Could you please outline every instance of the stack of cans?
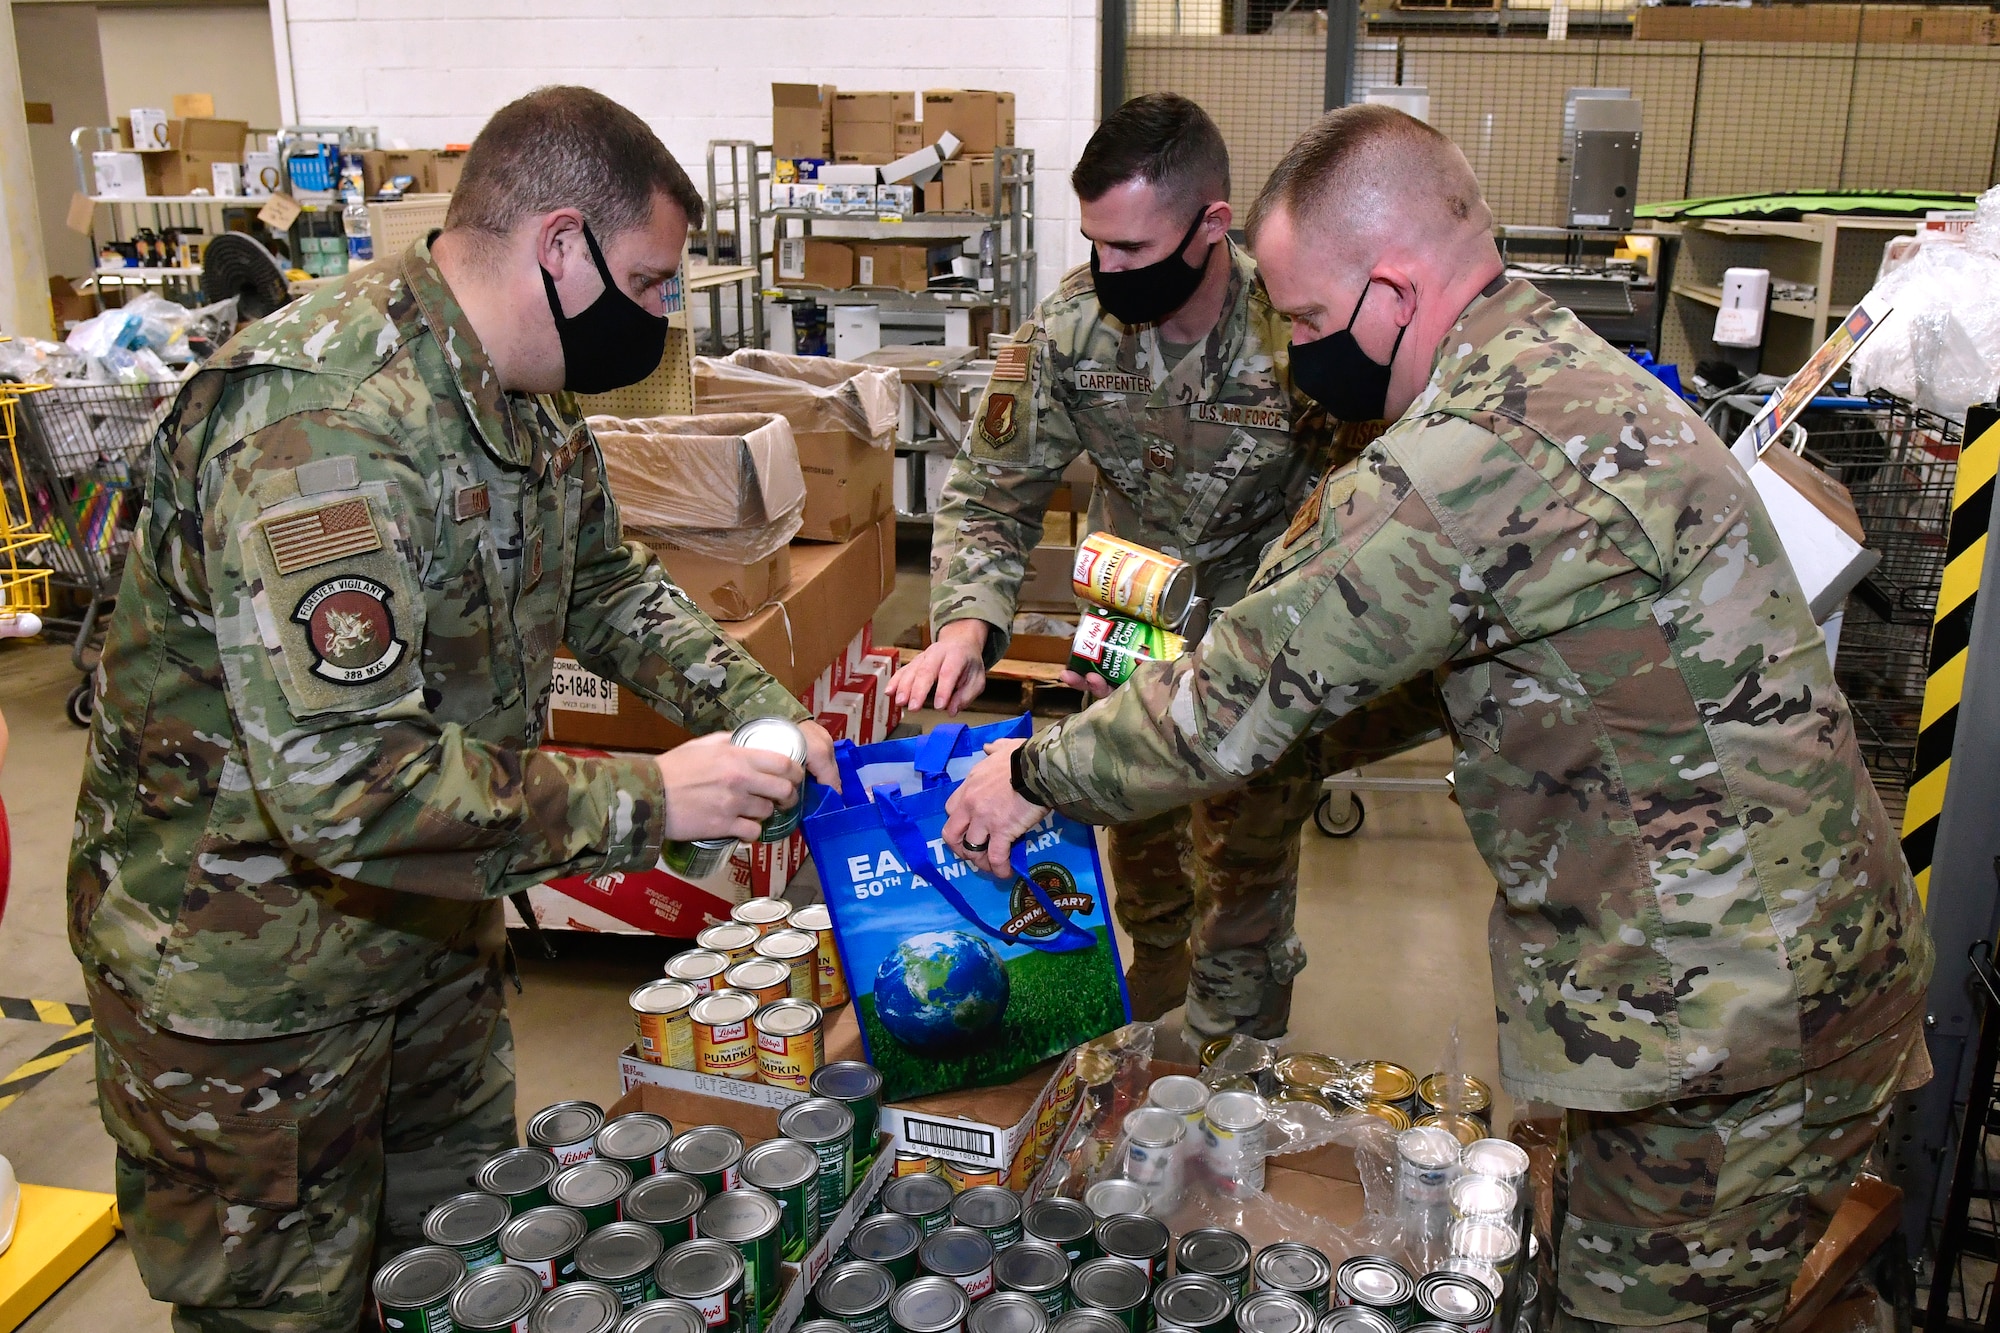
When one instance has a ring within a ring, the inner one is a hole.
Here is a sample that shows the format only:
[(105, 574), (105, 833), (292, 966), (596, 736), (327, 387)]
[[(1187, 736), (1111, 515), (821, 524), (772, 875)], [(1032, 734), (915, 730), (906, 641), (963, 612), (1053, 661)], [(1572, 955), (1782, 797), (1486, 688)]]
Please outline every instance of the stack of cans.
[[(803, 1260), (847, 1201), (872, 1158), (881, 1079), (866, 1065), (831, 1064), (815, 1072), (811, 1096), (788, 1107), (777, 1122), (781, 1136), (750, 1146), (728, 1126), (676, 1127), (663, 1117), (640, 1111), (611, 1118), (591, 1102), (563, 1102), (529, 1118), (525, 1146), (503, 1152), (478, 1168), (469, 1191), (441, 1201), (424, 1219), (425, 1244), (392, 1258), (374, 1276), (373, 1290), (383, 1328), (437, 1333), (763, 1333), (776, 1313), (784, 1285), (783, 1264)], [(968, 1211), (1004, 1230), (1008, 1209), (996, 1200)]]

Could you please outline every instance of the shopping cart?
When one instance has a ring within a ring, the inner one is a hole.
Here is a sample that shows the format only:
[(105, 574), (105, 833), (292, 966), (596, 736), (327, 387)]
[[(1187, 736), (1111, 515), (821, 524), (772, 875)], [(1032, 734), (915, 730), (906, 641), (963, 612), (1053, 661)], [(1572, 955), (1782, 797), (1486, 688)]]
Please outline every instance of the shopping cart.
[(142, 502), (150, 438), (182, 386), (178, 379), (125, 384), (54, 384), (18, 399), (23, 487), (29, 516), (48, 539), (27, 552), (28, 558), (46, 567), (50, 586), (72, 593), (68, 606), (53, 610), (46, 623), (74, 631), (72, 659), (85, 678), (70, 695), (65, 708), (72, 723), (87, 727), (93, 709), (92, 678), (100, 649), (103, 617), (112, 602)]
[(20, 398), (45, 390), (45, 386), (0, 383), (0, 637), (26, 637), (39, 633), (49, 598), (50, 571), (33, 563), (31, 552), (49, 539), (47, 533), (36, 528), (27, 500), (28, 490), (22, 466), (17, 427)]

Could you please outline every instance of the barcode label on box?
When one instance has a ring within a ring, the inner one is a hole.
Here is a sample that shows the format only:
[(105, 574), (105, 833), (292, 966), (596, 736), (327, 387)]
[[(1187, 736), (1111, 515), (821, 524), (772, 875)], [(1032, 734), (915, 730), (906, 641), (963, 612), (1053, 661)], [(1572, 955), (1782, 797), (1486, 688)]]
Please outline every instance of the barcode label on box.
[(554, 663), (550, 703), (551, 711), (567, 711), (610, 716), (618, 713), (618, 688), (616, 684), (595, 674), (571, 659), (557, 658)]
[(904, 1114), (902, 1118), (902, 1136), (912, 1146), (939, 1150), (949, 1154), (973, 1155), (990, 1159), (996, 1154), (996, 1135), (989, 1131), (943, 1121), (932, 1120)]

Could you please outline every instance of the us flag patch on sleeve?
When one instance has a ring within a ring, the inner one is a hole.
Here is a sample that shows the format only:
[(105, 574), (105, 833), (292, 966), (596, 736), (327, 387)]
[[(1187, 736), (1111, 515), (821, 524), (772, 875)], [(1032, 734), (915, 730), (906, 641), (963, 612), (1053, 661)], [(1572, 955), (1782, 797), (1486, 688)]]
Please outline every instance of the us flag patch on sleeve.
[(287, 575), (338, 559), (381, 550), (383, 543), (366, 500), (357, 498), (337, 502), (264, 522), (264, 532), (278, 574)]
[(1028, 381), (1032, 350), (1031, 345), (1026, 343), (1009, 343), (996, 354), (995, 367), (991, 377), (993, 381), (1024, 383)]

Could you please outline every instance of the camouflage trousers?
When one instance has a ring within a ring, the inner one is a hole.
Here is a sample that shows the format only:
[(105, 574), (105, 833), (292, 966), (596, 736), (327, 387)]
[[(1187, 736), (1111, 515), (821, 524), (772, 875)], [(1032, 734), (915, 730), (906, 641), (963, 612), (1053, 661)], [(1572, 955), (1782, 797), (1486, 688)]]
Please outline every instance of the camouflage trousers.
[(379, 1260), (421, 1242), (421, 1217), (437, 1201), (464, 1190), (481, 1161), (516, 1143), (512, 1038), (503, 1000), (501, 957), (498, 949), (439, 957), (433, 984), (392, 1013), (291, 1036), (241, 1041), (203, 1041), (149, 1026), (122, 995), (97, 981), (91, 985), (100, 1107), (116, 1146), (116, 1189), (121, 1220), (149, 1293), (174, 1305), (173, 1325), (184, 1333), (350, 1331), (362, 1323), (371, 1275)]
[(1745, 1095), (1685, 1100), (1628, 1113), (1567, 1112), (1567, 1209), (1558, 1251), (1555, 1327), (1561, 1333), (1640, 1327), (1659, 1333), (1747, 1333), (1776, 1328), (1805, 1256), (1822, 1234), (1868, 1158), (1896, 1094), (1922, 1085), (1931, 1076), (1918, 1013), (1905, 1024), (1825, 1067)]

